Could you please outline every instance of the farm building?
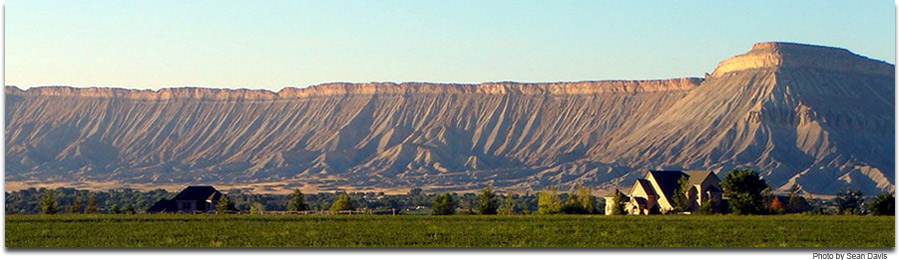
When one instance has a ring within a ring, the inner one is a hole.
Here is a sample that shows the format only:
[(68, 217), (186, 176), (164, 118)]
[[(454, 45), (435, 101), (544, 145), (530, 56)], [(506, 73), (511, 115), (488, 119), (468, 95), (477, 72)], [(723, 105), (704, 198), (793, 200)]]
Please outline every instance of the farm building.
[(147, 210), (148, 213), (158, 213), (162, 212), (177, 213), (210, 213), (215, 212), (215, 207), (223, 194), (217, 190), (212, 186), (189, 186), (183, 190), (172, 199), (162, 199), (156, 203)]
[(702, 204), (708, 202), (715, 208), (719, 208), (722, 200), (722, 191), (719, 178), (711, 171), (649, 171), (644, 178), (636, 180), (629, 192), (624, 194), (617, 190), (611, 194), (605, 197), (606, 203), (606, 215), (612, 215), (615, 196), (620, 196), (620, 201), (626, 214), (641, 215), (666, 213), (674, 210), (674, 193), (681, 189), (678, 179), (685, 178), (687, 187), (684, 191), (689, 204), (687, 208), (691, 211), (698, 210)]

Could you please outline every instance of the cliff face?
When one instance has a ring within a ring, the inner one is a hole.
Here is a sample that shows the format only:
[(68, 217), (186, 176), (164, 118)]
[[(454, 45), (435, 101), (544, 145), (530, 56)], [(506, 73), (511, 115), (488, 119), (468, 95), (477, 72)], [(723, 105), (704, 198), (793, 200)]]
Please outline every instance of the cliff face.
[(320, 190), (406, 187), (419, 186), (435, 190), (477, 188), (492, 182), (497, 187), (521, 190), (537, 189), (550, 184), (566, 186), (582, 183), (610, 188), (649, 168), (700, 168), (729, 169), (736, 166), (757, 168), (768, 174), (767, 179), (775, 188), (796, 183), (815, 193), (833, 193), (839, 185), (852, 185), (870, 192), (893, 189), (893, 65), (862, 58), (843, 49), (783, 43), (757, 43), (749, 53), (725, 60), (706, 81), (693, 78), (645, 81), (604, 81), (529, 84), (508, 82), (476, 84), (388, 83), (331, 83), (302, 89), (287, 88), (280, 91), (177, 88), (156, 91), (101, 88), (44, 87), (25, 90), (6, 87), (6, 180), (113, 181), (152, 183), (246, 183), (279, 182), (316, 186)]

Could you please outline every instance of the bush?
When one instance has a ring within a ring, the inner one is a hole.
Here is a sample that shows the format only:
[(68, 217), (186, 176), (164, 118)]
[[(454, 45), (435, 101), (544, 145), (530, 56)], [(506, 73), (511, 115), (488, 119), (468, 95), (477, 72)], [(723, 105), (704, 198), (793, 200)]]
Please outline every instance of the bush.
[(862, 214), (863, 209), (862, 205), (863, 201), (863, 196), (861, 190), (854, 190), (848, 187), (846, 191), (838, 192), (835, 201), (837, 205), (839, 214), (852, 215)]
[(871, 204), (869, 210), (870, 214), (878, 216), (878, 215), (891, 216), (895, 216), (895, 196), (891, 193), (884, 193), (876, 196), (876, 197)]

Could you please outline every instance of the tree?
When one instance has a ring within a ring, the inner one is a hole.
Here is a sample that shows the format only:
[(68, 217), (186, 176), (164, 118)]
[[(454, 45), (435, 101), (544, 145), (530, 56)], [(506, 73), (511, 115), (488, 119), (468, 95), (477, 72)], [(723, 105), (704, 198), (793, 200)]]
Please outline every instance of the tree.
[(618, 189), (616, 189), (613, 194), (612, 216), (613, 215), (625, 215), (625, 212), (622, 199), (623, 195)]
[(295, 189), (291, 195), (287, 210), (290, 211), (303, 211), (307, 210), (307, 207), (304, 201), (304, 195), (300, 189)]
[(562, 208), (562, 204), (561, 200), (558, 195), (558, 191), (555, 186), (551, 186), (546, 189), (539, 192), (538, 197), (538, 214), (555, 214), (560, 213)]
[(862, 213), (863, 196), (861, 190), (854, 190), (848, 187), (846, 191), (842, 192), (838, 192), (835, 200), (837, 204), (839, 213), (853, 215)]
[(789, 198), (787, 207), (787, 211), (791, 213), (800, 213), (805, 212), (809, 210), (810, 206), (806, 199), (800, 196), (800, 192), (801, 188), (798, 184), (793, 184), (789, 190)]
[(869, 209), (869, 213), (876, 216), (880, 215), (893, 216), (895, 215), (895, 196), (891, 193), (884, 193), (877, 195), (871, 204)]
[(729, 198), (729, 204), (730, 208), (734, 213), (742, 215), (753, 214), (760, 214), (765, 212), (766, 208), (765, 198), (762, 193), (769, 187), (762, 179), (756, 171), (744, 169), (735, 169), (726, 174), (721, 185), (724, 191), (724, 195)]
[(233, 201), (227, 196), (223, 194), (218, 202), (215, 207), (216, 212), (219, 213), (227, 213), (232, 212), (234, 208), (235, 210), (235, 205)]
[(580, 203), (581, 208), (584, 209), (586, 214), (593, 214), (596, 212), (595, 205), (595, 198), (592, 194), (592, 189), (587, 186), (583, 186), (579, 185), (577, 188), (578, 196)]
[(253, 214), (258, 214), (260, 215), (265, 213), (265, 205), (256, 198), (252, 198), (250, 204), (250, 212)]
[(353, 204), (349, 195), (345, 193), (341, 193), (334, 202), (330, 208), (331, 213), (338, 213), (341, 211), (353, 210), (354, 208)]
[(82, 194), (76, 194), (75, 198), (74, 198), (72, 206), (70, 208), (70, 213), (82, 213), (83, 203), (83, 199), (81, 195)]
[(576, 192), (573, 192), (568, 195), (566, 200), (561, 207), (560, 212), (566, 214), (583, 214), (585, 210), (581, 207), (580, 200)]
[(455, 208), (455, 203), (451, 194), (449, 193), (444, 193), (436, 196), (434, 200), (433, 207), (433, 215), (453, 215)]
[(111, 208), (111, 209), (110, 213), (115, 214), (119, 214), (121, 213), (119, 205), (113, 205)]
[(53, 214), (57, 213), (58, 202), (57, 201), (55, 191), (46, 188), (45, 192), (40, 201), (42, 214)]
[(777, 214), (783, 214), (787, 211), (786, 206), (778, 197), (774, 196), (772, 197), (772, 201), (769, 205), (769, 208), (772, 213)]
[(689, 179), (687, 175), (683, 175), (677, 180), (678, 186), (674, 191), (672, 196), (674, 205), (674, 211), (679, 212), (685, 212), (690, 210), (690, 201), (686, 194), (687, 190), (690, 188)]
[(129, 203), (125, 206), (124, 213), (129, 214), (135, 214), (136, 212), (135, 208), (133, 203)]
[(479, 203), (476, 209), (476, 213), (483, 215), (496, 215), (499, 206), (498, 203), (499, 203), (497, 199), (492, 186), (487, 186), (489, 187), (484, 188), (479, 195)]
[(91, 192), (93, 193), (89, 193), (88, 198), (87, 206), (85, 212), (89, 214), (94, 214), (98, 213), (98, 203), (96, 195), (96, 193)]
[(519, 209), (518, 209), (516, 200), (513, 198), (513, 194), (511, 193), (507, 193), (504, 201), (502, 205), (498, 210), (498, 214), (503, 215), (514, 215), (518, 213), (519, 213)]

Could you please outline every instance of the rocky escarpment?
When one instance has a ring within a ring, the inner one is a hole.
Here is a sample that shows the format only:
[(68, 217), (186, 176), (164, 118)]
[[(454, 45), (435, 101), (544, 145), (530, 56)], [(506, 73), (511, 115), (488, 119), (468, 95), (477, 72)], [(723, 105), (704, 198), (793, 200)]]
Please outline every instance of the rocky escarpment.
[(200, 88), (194, 87), (166, 88), (158, 90), (142, 90), (94, 87), (88, 88), (79, 88), (63, 86), (30, 88), (27, 92), (13, 86), (7, 86), (6, 93), (14, 96), (100, 98), (151, 100), (189, 99), (198, 100), (273, 100), (350, 95), (443, 94), (491, 94), (495, 95), (510, 94), (539, 95), (580, 95), (587, 94), (651, 92), (677, 90), (688, 90), (697, 86), (702, 80), (698, 78), (680, 78), (660, 80), (619, 80), (547, 83), (526, 83), (508, 82), (473, 84), (402, 83), (379, 82), (367, 83), (329, 83), (303, 88), (288, 87), (276, 92), (265, 90)]
[(609, 189), (649, 169), (707, 168), (720, 170), (746, 166), (762, 171), (772, 186), (780, 189), (796, 183), (812, 193), (828, 194), (848, 185), (870, 193), (893, 189), (893, 66), (836, 48), (786, 43), (760, 43), (748, 53), (723, 61), (709, 77), (643, 81), (602, 81), (547, 83), (504, 82), (476, 84), (394, 83), (332, 83), (303, 88), (286, 88), (277, 92), (241, 89), (169, 88), (155, 91), (102, 88), (43, 87), (25, 90), (6, 87), (6, 179), (48, 181), (110, 181), (150, 183), (275, 183), (285, 186), (307, 185), (319, 190), (422, 187), (432, 190), (461, 190), (477, 188), (491, 183), (498, 188), (525, 191), (556, 184), (564, 188), (581, 183)]
[(94, 88), (46, 87), (24, 91), (8, 86), (7, 120), (7, 179), (82, 180), (123, 180), (135, 182), (196, 182), (215, 183), (293, 181), (318, 185), (325, 190), (345, 185), (379, 188), (404, 186), (475, 187), (492, 180), (499, 185), (541, 186), (554, 182), (552, 176), (531, 176), (537, 170), (581, 157), (586, 148), (604, 139), (604, 133), (616, 127), (634, 127), (681, 97), (701, 82), (698, 78), (647, 81), (607, 81), (564, 83), (488, 83), (476, 85), (412, 83), (333, 83), (302, 89), (285, 89), (279, 92), (190, 88), (163, 89), (158, 91)]

